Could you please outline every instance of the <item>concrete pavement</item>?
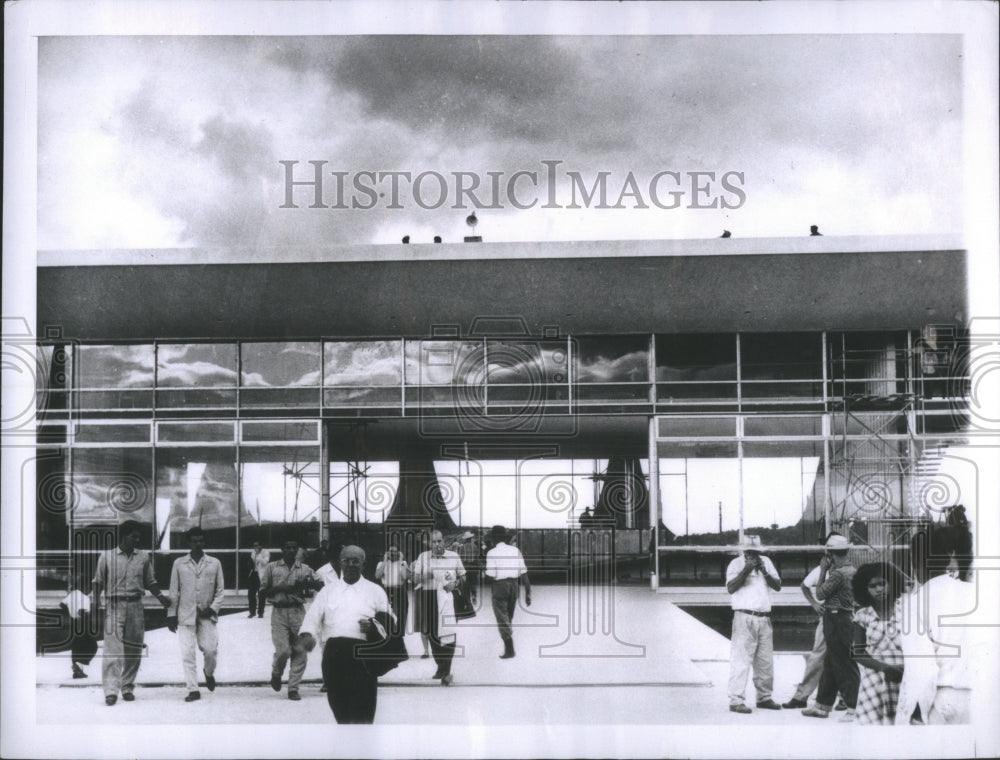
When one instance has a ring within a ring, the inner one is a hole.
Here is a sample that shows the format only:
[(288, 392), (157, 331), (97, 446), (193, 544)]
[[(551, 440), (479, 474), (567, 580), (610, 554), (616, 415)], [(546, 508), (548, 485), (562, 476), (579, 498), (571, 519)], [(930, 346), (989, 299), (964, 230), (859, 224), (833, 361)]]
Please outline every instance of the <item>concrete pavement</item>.
[[(434, 661), (421, 659), (419, 634), (406, 637), (411, 659), (381, 680), (376, 728), (336, 726), (319, 685), (319, 655), (311, 654), (299, 703), (267, 687), (271, 655), (269, 620), (229, 614), (220, 620), (219, 687), (195, 703), (186, 703), (176, 636), (164, 629), (147, 633), (147, 654), (139, 673), (135, 702), (105, 706), (100, 685), (100, 652), (89, 668), (89, 679), (72, 680), (66, 654), (37, 657), (34, 703), (40, 733), (49, 725), (57, 732), (45, 740), (74, 737), (65, 755), (48, 747), (48, 756), (203, 757), (565, 757), (631, 756), (794, 757), (960, 757), (968, 745), (966, 733), (940, 737), (940, 731), (867, 727), (802, 717), (799, 711), (755, 711), (750, 716), (728, 712), (727, 688), (729, 641), (658, 595), (641, 588), (617, 588), (612, 596), (548, 586), (534, 588), (532, 608), (519, 608), (515, 620), (516, 659), (498, 660), (501, 649), (486, 591), (478, 617), (461, 624), (457, 638), (464, 651), (454, 664), (455, 684), (446, 688), (430, 678)], [(804, 667), (801, 653), (775, 655), (775, 699), (789, 698)], [(748, 683), (747, 700), (754, 703), (753, 683)]]

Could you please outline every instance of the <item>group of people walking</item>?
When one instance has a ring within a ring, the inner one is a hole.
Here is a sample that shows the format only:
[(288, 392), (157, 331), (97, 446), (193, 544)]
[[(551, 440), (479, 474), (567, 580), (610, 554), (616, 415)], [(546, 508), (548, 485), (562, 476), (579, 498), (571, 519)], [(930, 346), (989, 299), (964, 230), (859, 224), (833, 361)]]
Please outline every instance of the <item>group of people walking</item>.
[[(971, 581), (972, 543), (970, 529), (960, 506), (946, 524), (933, 525), (914, 536), (911, 546), (911, 577), (890, 562), (874, 562), (855, 567), (850, 558), (851, 541), (835, 532), (824, 538), (825, 552), (820, 564), (802, 581), (802, 595), (821, 616), (801, 682), (790, 700), (780, 705), (773, 698), (773, 635), (771, 623), (771, 591), (780, 591), (781, 581), (758, 536), (744, 536), (738, 557), (727, 567), (727, 585), (733, 610), (729, 690), (730, 711), (749, 715), (753, 711), (745, 702), (746, 682), (752, 669), (757, 709), (802, 709), (802, 716), (825, 719), (834, 711), (838, 695), (846, 709), (840, 721), (866, 724), (969, 723), (973, 664), (976, 658), (975, 626), (949, 625), (944, 618), (970, 614), (976, 609), (975, 588)], [(812, 705), (807, 701), (814, 690), (817, 694)]]
[[(271, 605), (270, 628), (274, 651), (268, 684), (280, 693), (287, 665), (287, 698), (298, 702), (309, 653), (319, 646), (322, 654), (323, 689), (337, 723), (373, 723), (376, 709), (379, 668), (363, 645), (396, 641), (396, 662), (406, 658), (404, 642), (412, 587), (415, 630), (422, 634), (426, 658), (432, 654), (437, 668), (432, 677), (446, 686), (453, 684), (452, 666), (457, 637), (452, 625), (456, 615), (455, 598), (462, 593), (474, 603), (478, 597), (478, 579), (470, 583), (480, 565), (467, 550), (468, 570), (459, 552), (445, 548), (443, 533), (432, 531), (429, 548), (408, 564), (397, 546), (390, 546), (374, 572), (377, 583), (362, 577), (366, 554), (359, 546), (346, 545), (336, 553), (326, 550), (328, 562), (316, 570), (306, 563), (296, 540), (286, 540), (276, 561), (256, 542), (252, 551), (248, 602), (249, 617), (263, 617), (266, 603)], [(119, 546), (100, 555), (87, 608), (97, 609), (102, 593), (105, 604), (105, 640), (102, 676), (106, 705), (113, 706), (119, 697), (132, 702), (144, 637), (143, 595), (148, 589), (167, 610), (167, 627), (178, 636), (188, 702), (201, 700), (195, 650), (202, 651), (205, 687), (214, 692), (218, 650), (217, 624), (224, 597), (222, 563), (204, 553), (205, 535), (199, 527), (187, 532), (190, 552), (173, 562), (169, 590), (164, 594), (153, 575), (150, 555), (139, 548), (142, 526), (130, 520), (119, 525)], [(489, 531), (492, 547), (485, 557), (485, 575), (493, 581), (493, 608), (503, 646), (502, 659), (515, 657), (511, 624), (522, 584), (526, 587), (525, 604), (531, 605), (531, 589), (524, 560), (503, 525)], [(77, 653), (74, 649), (74, 678), (78, 670)], [(307, 610), (307, 598), (312, 591), (317, 592)], [(71, 595), (75, 609), (85, 604)], [(474, 536), (467, 532), (461, 539), (466, 543)]]

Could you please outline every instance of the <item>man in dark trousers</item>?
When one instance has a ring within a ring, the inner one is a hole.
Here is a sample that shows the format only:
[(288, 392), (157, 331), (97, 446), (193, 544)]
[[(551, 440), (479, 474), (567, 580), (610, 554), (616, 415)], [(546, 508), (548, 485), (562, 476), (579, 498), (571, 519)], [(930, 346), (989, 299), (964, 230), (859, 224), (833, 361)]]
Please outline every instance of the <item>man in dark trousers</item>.
[(827, 551), (820, 564), (820, 573), (815, 597), (824, 604), (823, 623), (824, 636), (827, 647), (822, 673), (814, 705), (802, 711), (805, 716), (821, 718), (828, 717), (839, 691), (849, 708), (840, 722), (854, 721), (860, 678), (858, 664), (851, 655), (854, 630), (853, 622), (854, 604), (852, 580), (856, 570), (849, 558), (848, 553), (851, 546), (849, 540), (841, 535), (833, 534), (827, 539), (826, 546)]
[(388, 599), (384, 589), (362, 577), (361, 570), (365, 561), (365, 553), (360, 547), (348, 545), (340, 553), (341, 582), (327, 585), (319, 592), (305, 616), (299, 634), (304, 649), (311, 652), (318, 642), (323, 642), (322, 668), (328, 701), (337, 723), (348, 724), (372, 724), (376, 713), (378, 680), (356, 655), (356, 648), (365, 642), (371, 619), (380, 613), (392, 619)]
[(485, 574), (492, 580), (492, 605), (500, 635), (504, 645), (504, 651), (500, 656), (501, 660), (515, 657), (512, 633), (512, 621), (519, 597), (519, 589), (522, 582), (526, 589), (525, 602), (527, 606), (531, 606), (531, 587), (523, 557), (517, 547), (508, 543), (509, 537), (506, 528), (501, 525), (495, 525), (491, 530), (490, 538), (494, 546), (487, 554)]
[(102, 590), (106, 601), (102, 679), (106, 705), (111, 706), (117, 702), (119, 689), (124, 701), (133, 701), (135, 681), (140, 665), (145, 628), (142, 599), (147, 588), (166, 609), (170, 606), (170, 600), (161, 590), (153, 574), (152, 561), (148, 553), (138, 548), (142, 538), (141, 524), (129, 519), (118, 526), (119, 543), (116, 548), (103, 552), (99, 557), (92, 585), (92, 608), (96, 609)]

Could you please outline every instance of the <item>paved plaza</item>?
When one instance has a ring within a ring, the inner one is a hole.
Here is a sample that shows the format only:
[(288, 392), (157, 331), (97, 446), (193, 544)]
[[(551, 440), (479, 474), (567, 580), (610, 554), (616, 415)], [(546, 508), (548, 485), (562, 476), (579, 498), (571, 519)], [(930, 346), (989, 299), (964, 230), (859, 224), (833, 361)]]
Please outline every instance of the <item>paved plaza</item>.
[[(62, 726), (100, 736), (122, 734), (126, 755), (201, 756), (200, 750), (223, 742), (210, 756), (376, 756), (761, 756), (867, 756), (862, 748), (893, 733), (900, 756), (927, 756), (937, 732), (924, 732), (917, 750), (902, 751), (912, 742), (912, 729), (880, 729), (805, 718), (797, 711), (756, 711), (748, 716), (727, 711), (728, 640), (660, 596), (641, 588), (618, 588), (613, 595), (571, 593), (565, 586), (535, 587), (532, 608), (519, 608), (515, 621), (516, 659), (500, 661), (501, 646), (486, 591), (478, 617), (460, 624), (454, 686), (444, 687), (431, 678), (434, 660), (422, 658), (419, 634), (406, 636), (411, 659), (381, 679), (375, 728), (336, 726), (320, 685), (320, 656), (311, 653), (299, 703), (268, 688), (271, 648), (269, 620), (234, 613), (220, 618), (219, 686), (212, 694), (202, 687), (202, 701), (187, 704), (176, 637), (164, 628), (146, 633), (147, 654), (139, 673), (135, 702), (106, 707), (100, 685), (100, 656), (88, 667), (89, 679), (72, 680), (66, 653), (37, 657), (35, 704), (39, 728)], [(804, 666), (802, 654), (786, 653), (775, 656), (775, 697), (781, 702), (791, 695)], [(294, 750), (282, 749), (282, 737), (295, 737)], [(754, 703), (753, 686), (748, 683), (748, 703)], [(207, 745), (193, 740), (207, 731)], [(149, 736), (162, 737), (159, 744), (147, 744)]]

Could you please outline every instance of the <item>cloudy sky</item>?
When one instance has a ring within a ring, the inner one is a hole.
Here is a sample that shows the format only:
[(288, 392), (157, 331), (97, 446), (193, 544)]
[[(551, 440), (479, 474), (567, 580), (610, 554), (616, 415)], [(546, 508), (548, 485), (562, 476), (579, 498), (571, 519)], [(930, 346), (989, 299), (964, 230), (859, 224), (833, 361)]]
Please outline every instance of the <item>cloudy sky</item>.
[[(481, 177), (479, 227), (486, 241), (717, 237), (724, 228), (741, 237), (801, 235), (814, 223), (826, 234), (959, 233), (962, 229), (962, 45), (958, 35), (902, 35), (664, 36), (43, 37), (38, 44), (38, 244), (40, 249), (241, 245), (263, 247), (365, 243), (430, 242), (436, 233), (452, 243), (470, 232), (464, 221), (474, 203), (455, 209), (455, 171)], [(446, 179), (447, 201), (431, 210), (441, 191), (432, 174), (415, 194), (403, 178), (394, 205), (389, 180), (367, 182), (386, 195), (374, 200), (351, 189), (358, 172), (436, 172)], [(296, 161), (294, 180), (312, 179), (311, 161), (323, 161), (325, 205), (338, 202), (334, 172), (345, 172), (344, 208), (311, 208), (312, 190), (293, 188), (296, 209), (284, 208), (286, 169), (279, 161)], [(604, 176), (610, 209), (596, 209), (597, 199), (569, 206), (573, 171), (587, 189)], [(537, 190), (524, 175), (513, 189), (524, 209), (515, 208), (505, 192), (508, 180), (518, 171), (539, 173)], [(549, 187), (544, 161), (555, 161), (555, 187)], [(492, 199), (490, 171), (499, 177), (500, 195)], [(657, 174), (660, 205), (651, 199), (650, 182)], [(691, 172), (714, 172), (715, 178), (692, 179)], [(355, 199), (374, 208), (350, 208)]]

